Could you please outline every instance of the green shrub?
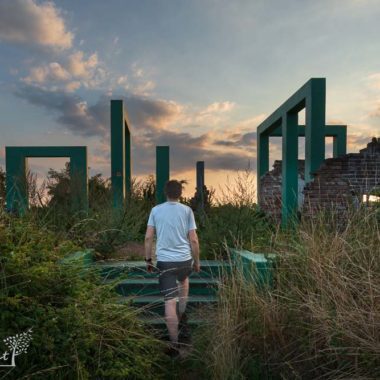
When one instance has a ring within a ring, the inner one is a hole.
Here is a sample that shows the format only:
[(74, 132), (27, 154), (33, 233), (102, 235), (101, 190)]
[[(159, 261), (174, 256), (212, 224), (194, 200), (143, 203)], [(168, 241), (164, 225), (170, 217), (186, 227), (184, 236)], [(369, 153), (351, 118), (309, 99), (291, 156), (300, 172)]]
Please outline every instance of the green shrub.
[[(154, 379), (164, 377), (160, 365), (163, 359), (162, 344), (153, 338), (143, 327), (137, 317), (137, 312), (126, 305), (116, 304), (116, 293), (108, 286), (100, 284), (97, 273), (92, 270), (85, 272), (80, 266), (58, 264), (57, 261), (80, 247), (69, 241), (63, 241), (55, 234), (45, 228), (38, 227), (26, 219), (10, 217), (1, 213), (0, 218), (0, 333), (2, 339), (25, 331), (32, 327), (32, 340), (27, 352), (16, 357), (16, 367), (9, 372), (6, 378), (81, 379)], [(0, 373), (4, 375), (9, 369), (3, 368)]]

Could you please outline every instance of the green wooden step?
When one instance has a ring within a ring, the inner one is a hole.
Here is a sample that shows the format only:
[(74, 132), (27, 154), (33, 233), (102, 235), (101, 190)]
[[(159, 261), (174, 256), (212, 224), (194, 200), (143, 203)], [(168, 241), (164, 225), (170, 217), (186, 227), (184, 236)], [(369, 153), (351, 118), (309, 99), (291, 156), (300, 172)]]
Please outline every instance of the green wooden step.
[[(135, 295), (160, 295), (157, 275), (156, 278), (128, 278), (124, 280), (119, 281), (115, 283), (115, 288), (118, 293), (124, 296)], [(190, 295), (210, 295), (215, 294), (219, 283), (219, 281), (215, 278), (208, 277), (210, 278), (189, 278), (190, 285), (189, 292)]]
[[(164, 315), (164, 298), (160, 295), (146, 295), (142, 296), (122, 296), (118, 299), (118, 303), (126, 303), (139, 309), (140, 313), (144, 313), (147, 315), (152, 315), (152, 313), (156, 313), (160, 315)], [(217, 301), (217, 297), (214, 295), (190, 295), (188, 299), (187, 308), (188, 312), (190, 312), (196, 308), (202, 306), (210, 306), (214, 305)]]
[[(98, 261), (93, 264), (103, 277), (112, 278), (118, 277), (119, 275), (128, 274), (128, 277), (147, 278), (153, 278), (157, 276), (157, 269), (152, 273), (146, 272), (146, 265), (144, 261), (135, 261), (113, 260), (105, 260), (103, 261)], [(230, 267), (229, 263), (215, 260), (201, 260), (201, 269), (200, 273), (192, 272), (193, 273), (189, 276), (193, 278), (210, 277), (217, 277), (226, 270), (228, 271)]]
[[(150, 315), (139, 318), (141, 319), (139, 320), (145, 324), (146, 324), (155, 328), (163, 329), (167, 329), (166, 324), (164, 317), (158, 316), (148, 316)], [(210, 323), (203, 319), (197, 318), (189, 318), (188, 322), (187, 322), (190, 327), (196, 327), (203, 324)]]

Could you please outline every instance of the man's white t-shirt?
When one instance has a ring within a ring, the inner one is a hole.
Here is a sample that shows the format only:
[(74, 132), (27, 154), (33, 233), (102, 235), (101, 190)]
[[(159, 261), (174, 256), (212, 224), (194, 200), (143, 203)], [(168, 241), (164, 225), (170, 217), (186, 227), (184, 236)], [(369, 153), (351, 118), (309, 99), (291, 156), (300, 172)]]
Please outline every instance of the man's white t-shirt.
[(196, 226), (193, 212), (191, 208), (179, 202), (168, 201), (152, 208), (147, 225), (155, 227), (157, 239), (156, 246), (156, 253), (157, 261), (176, 261), (176, 262), (189, 260), (192, 258), (191, 253), (191, 248), (188, 236), (188, 232), (197, 228)]

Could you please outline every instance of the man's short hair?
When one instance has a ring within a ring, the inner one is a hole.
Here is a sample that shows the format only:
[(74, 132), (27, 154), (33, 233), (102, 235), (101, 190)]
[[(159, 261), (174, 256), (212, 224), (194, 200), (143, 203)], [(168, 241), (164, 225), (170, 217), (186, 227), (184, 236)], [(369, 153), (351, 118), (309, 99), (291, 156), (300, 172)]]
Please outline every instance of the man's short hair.
[(167, 197), (171, 199), (178, 199), (181, 197), (182, 193), (182, 183), (176, 180), (170, 180), (166, 182), (165, 185), (164, 191)]

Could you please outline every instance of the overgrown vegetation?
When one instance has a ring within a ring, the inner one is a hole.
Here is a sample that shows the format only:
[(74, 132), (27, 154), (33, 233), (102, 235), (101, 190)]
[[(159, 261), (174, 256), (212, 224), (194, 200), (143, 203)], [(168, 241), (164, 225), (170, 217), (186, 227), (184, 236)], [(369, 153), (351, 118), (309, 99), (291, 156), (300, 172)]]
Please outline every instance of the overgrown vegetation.
[(154, 379), (164, 377), (161, 367), (163, 362), (162, 345), (149, 334), (139, 321), (135, 311), (126, 305), (117, 305), (116, 294), (111, 287), (100, 283), (97, 274), (91, 271), (84, 272), (80, 265), (58, 264), (58, 260), (82, 247), (69, 241), (60, 239), (48, 229), (37, 225), (31, 220), (9, 216), (2, 212), (0, 216), (0, 336), (5, 338), (33, 328), (31, 343), (27, 353), (16, 357), (16, 368), (0, 368), (2, 377), (13, 379), (29, 378), (58, 379), (130, 378), (137, 379)]
[[(380, 371), (380, 207), (365, 205), (350, 214), (346, 226), (332, 214), (321, 214), (310, 220), (304, 220), (292, 230), (281, 230), (270, 224), (255, 203), (255, 181), (250, 169), (239, 173), (234, 183), (228, 183), (217, 199), (213, 189), (203, 188), (204, 210), (199, 207), (199, 192), (191, 199), (181, 199), (195, 210), (203, 258), (229, 258), (226, 246), (242, 248), (257, 252), (271, 252), (277, 255), (274, 287), (259, 290), (236, 270), (220, 288), (217, 310), (208, 315), (210, 323), (196, 332), (194, 354), (186, 365), (201, 372), (204, 379), (337, 379), (349, 378), (376, 379)], [(34, 326), (33, 339), (27, 355), (20, 355), (17, 359), (20, 364), (11, 376), (29, 378), (177, 378), (164, 369), (165, 359), (162, 353), (162, 345), (141, 328), (135, 312), (124, 306), (116, 306), (112, 290), (98, 283), (95, 275), (89, 271), (85, 276), (78, 268), (64, 269), (56, 264), (57, 260), (78, 249), (93, 248), (103, 258), (110, 257), (118, 246), (131, 241), (143, 242), (149, 212), (155, 201), (155, 183), (152, 175), (143, 181), (133, 181), (131, 194), (124, 212), (112, 212), (110, 182), (99, 174), (89, 179), (89, 214), (69, 212), (69, 167), (62, 172), (50, 171), (44, 191), (49, 191), (50, 200), (46, 202), (40, 189), (33, 185), (33, 176), (29, 177), (31, 200), (30, 211), (22, 219), (1, 212), (0, 223), (1, 337), (8, 336)], [(0, 171), (0, 201), (4, 203), (4, 172)]]
[[(36, 176), (29, 172), (28, 177), (29, 198), (30, 208), (27, 217), (36, 221), (43, 228), (49, 228), (61, 237), (88, 248), (94, 248), (102, 258), (110, 257), (117, 247), (132, 241), (143, 242), (150, 209), (155, 205), (155, 180), (153, 176), (149, 176), (144, 180), (133, 180), (131, 196), (126, 199), (125, 211), (116, 213), (112, 208), (110, 180), (103, 178), (100, 173), (89, 178), (89, 211), (87, 215), (80, 211), (72, 213), (70, 194), (70, 168), (67, 162), (65, 168), (60, 171), (49, 169), (47, 180), (37, 187)], [(264, 250), (272, 232), (273, 228), (256, 206), (254, 190), (255, 186), (253, 172), (249, 169), (238, 173), (236, 181), (228, 184), (221, 192), (221, 196), (216, 199), (214, 189), (204, 188), (204, 207), (200, 208), (198, 203), (197, 192), (193, 198), (180, 198), (182, 202), (192, 207), (195, 213), (201, 244), (201, 259), (212, 259), (225, 253), (223, 246), (223, 241), (227, 241), (230, 246), (237, 245), (247, 249)], [(0, 182), (0, 196), (2, 191)]]
[(235, 272), (220, 289), (218, 308), (211, 323), (199, 334), (197, 355), (195, 361), (205, 372), (204, 377), (215, 379), (243, 379), (247, 378), (270, 379), (377, 379), (380, 372), (380, 250), (379, 208), (363, 208), (352, 213), (344, 229), (331, 228), (334, 223), (330, 216), (321, 215), (312, 220), (302, 222), (295, 230), (278, 232), (274, 237), (273, 252), (277, 253), (277, 268), (274, 288), (260, 291), (251, 283), (247, 283), (241, 273)]

